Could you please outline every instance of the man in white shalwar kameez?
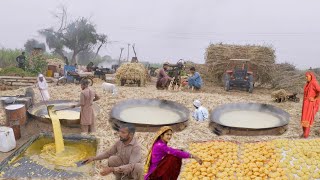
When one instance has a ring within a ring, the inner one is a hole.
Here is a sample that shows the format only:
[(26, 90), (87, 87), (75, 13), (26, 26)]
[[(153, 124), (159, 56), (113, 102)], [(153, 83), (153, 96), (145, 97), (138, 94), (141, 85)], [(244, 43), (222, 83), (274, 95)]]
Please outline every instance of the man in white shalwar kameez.
[(41, 94), (41, 100), (43, 101), (47, 101), (51, 98), (50, 97), (48, 90), (48, 85), (46, 81), (46, 80), (42, 74), (39, 74), (38, 79), (38, 80), (37, 84)]
[(203, 121), (207, 120), (209, 115), (208, 111), (205, 107), (201, 106), (201, 102), (199, 100), (195, 100), (193, 103), (194, 107), (196, 108), (193, 114), (193, 118), (197, 121)]

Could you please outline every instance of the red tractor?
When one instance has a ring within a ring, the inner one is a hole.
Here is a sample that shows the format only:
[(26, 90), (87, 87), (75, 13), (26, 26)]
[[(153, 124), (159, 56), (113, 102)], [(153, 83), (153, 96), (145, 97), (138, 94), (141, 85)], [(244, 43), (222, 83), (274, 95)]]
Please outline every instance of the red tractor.
[(248, 59), (230, 59), (230, 61), (227, 66), (227, 69), (224, 74), (223, 79), (225, 90), (228, 91), (233, 87), (244, 88), (250, 93), (254, 92), (253, 91), (254, 85), (254, 80), (253, 73), (250, 69), (250, 60)]

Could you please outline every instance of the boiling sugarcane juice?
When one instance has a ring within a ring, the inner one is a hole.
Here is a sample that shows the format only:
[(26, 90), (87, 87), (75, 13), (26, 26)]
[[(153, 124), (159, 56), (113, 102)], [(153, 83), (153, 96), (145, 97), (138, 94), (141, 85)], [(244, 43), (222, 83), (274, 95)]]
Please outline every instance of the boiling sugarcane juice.
[(222, 114), (219, 119), (220, 119), (221, 124), (225, 125), (226, 126), (244, 128), (269, 128), (278, 126), (281, 124), (281, 120), (277, 117), (271, 114), (264, 112), (254, 111), (242, 110), (239, 110), (235, 111), (230, 111)]
[(123, 121), (131, 123), (150, 124), (158, 125), (159, 124), (167, 124), (176, 123), (180, 120), (180, 115), (175, 111), (158, 107), (146, 106), (136, 106), (138, 107), (133, 107), (127, 108), (121, 111), (120, 113), (120, 117)]

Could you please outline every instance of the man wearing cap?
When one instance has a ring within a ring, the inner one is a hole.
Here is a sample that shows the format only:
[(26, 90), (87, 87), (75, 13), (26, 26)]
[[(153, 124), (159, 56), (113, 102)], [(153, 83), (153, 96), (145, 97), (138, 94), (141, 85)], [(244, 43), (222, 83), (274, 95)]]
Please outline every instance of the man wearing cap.
[(170, 82), (172, 79), (166, 72), (169, 67), (169, 63), (167, 62), (165, 62), (162, 69), (160, 69), (157, 82), (156, 85), (157, 89), (162, 89), (162, 90), (167, 88), (169, 86)]
[(201, 102), (199, 100), (195, 100), (193, 103), (193, 104), (195, 108), (195, 110), (193, 114), (193, 118), (197, 121), (206, 121), (204, 120), (208, 119), (209, 114), (207, 109), (205, 107), (201, 106)]

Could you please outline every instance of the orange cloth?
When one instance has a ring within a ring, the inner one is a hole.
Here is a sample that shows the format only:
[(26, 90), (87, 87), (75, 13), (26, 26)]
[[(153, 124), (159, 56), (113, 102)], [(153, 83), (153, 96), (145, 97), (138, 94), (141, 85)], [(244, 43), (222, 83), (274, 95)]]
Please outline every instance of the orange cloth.
[(311, 77), (311, 81), (306, 83), (306, 84), (304, 87), (304, 94), (302, 110), (301, 123), (302, 127), (304, 127), (304, 136), (307, 137), (308, 137), (310, 129), (310, 128), (313, 124), (314, 120), (316, 114), (319, 109), (319, 99), (318, 99), (314, 101), (310, 101), (310, 98), (315, 98), (319, 96), (320, 91), (320, 87), (316, 79), (315, 75), (311, 72), (307, 72), (305, 76), (310, 75)]

